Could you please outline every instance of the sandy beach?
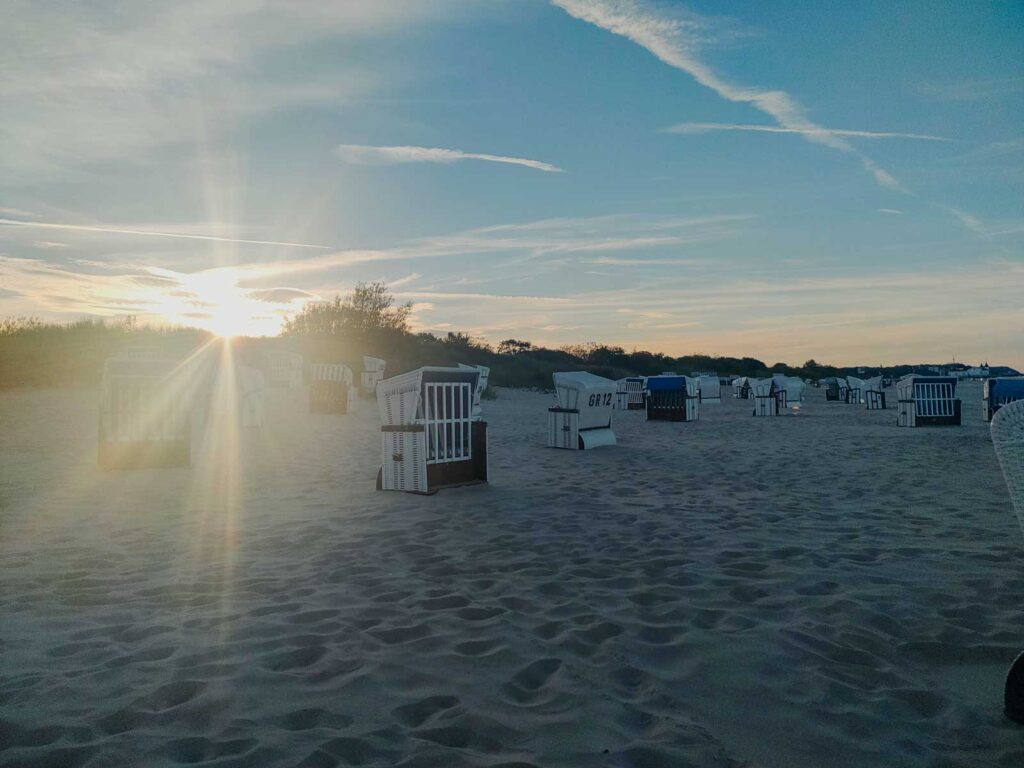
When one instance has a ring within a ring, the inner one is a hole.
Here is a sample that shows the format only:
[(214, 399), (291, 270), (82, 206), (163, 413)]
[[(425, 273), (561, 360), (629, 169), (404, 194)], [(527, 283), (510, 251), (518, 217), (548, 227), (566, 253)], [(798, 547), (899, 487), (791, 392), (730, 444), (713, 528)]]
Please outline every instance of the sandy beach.
[(5, 766), (546, 766), (864, 766), (1024, 766), (1024, 730), (1002, 717), (1002, 676), (1024, 644), (1024, 544), (980, 413), (980, 384), (965, 384), (963, 428), (899, 429), (894, 414), (827, 402), (813, 389), (797, 415), (755, 420), (744, 400), (704, 406), (698, 423), (646, 423), (641, 412), (616, 413), (617, 447), (584, 452), (545, 449), (547, 394), (502, 389), (483, 407), (489, 427), (491, 485), (446, 490), (431, 497), (374, 491), (380, 428), (375, 403), (364, 399), (349, 416), (310, 416), (303, 395), (271, 391), (265, 429), (244, 431), (237, 441), (213, 439), (217, 418), (196, 418), (192, 468), (103, 472), (96, 468), (96, 390), (0, 393), (0, 765)]

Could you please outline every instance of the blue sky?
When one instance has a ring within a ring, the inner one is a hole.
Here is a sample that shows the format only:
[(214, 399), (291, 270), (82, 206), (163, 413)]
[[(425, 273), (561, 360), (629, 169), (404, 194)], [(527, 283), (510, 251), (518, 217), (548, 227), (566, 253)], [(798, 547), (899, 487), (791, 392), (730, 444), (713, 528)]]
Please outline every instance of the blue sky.
[(417, 329), (469, 331), (493, 341), (516, 336), (547, 344), (598, 341), (673, 353), (718, 353), (797, 363), (810, 358), (842, 364), (959, 359), (1024, 364), (1024, 5), (1009, 2), (856, 3), (455, 0), (248, 3), (241, 0), (72, 4), (4, 0), (0, 76), (0, 313), (65, 318), (127, 314), (238, 332), (271, 333), (303, 303), (347, 291), (359, 280), (385, 280), (401, 299), (414, 301)]

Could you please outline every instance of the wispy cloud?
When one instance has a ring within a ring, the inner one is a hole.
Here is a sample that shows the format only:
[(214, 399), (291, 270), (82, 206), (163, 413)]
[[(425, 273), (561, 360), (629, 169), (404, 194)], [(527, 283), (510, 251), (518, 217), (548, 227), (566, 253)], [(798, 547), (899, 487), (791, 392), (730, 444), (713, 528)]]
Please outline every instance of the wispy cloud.
[(878, 208), (878, 212), (887, 214), (892, 215), (902, 215), (904, 211), (890, 208)]
[(148, 237), (157, 237), (244, 244), (284, 246), (309, 249), (331, 250), (332, 246), (281, 241), (242, 239), (194, 233), (182, 233), (142, 230), (99, 225), (93, 226), (41, 221), (23, 221), (4, 218), (0, 218), (0, 227), (7, 226), (34, 229), (42, 229)]
[(948, 138), (925, 134), (825, 128), (803, 128), (748, 124), (684, 122), (663, 129), (664, 133), (687, 134), (701, 134), (720, 131), (737, 131), (800, 135), (808, 137), (813, 135), (873, 139), (906, 139), (945, 142), (953, 141)]
[(991, 239), (991, 234), (988, 229), (978, 217), (966, 211), (954, 207), (941, 205), (938, 207), (946, 211), (955, 217), (963, 226), (986, 239)]
[(469, 152), (453, 149), (412, 146), (379, 146), (348, 144), (339, 144), (335, 150), (338, 157), (348, 163), (362, 165), (390, 165), (412, 163), (430, 163), (449, 164), (464, 160), (474, 160), (522, 166), (550, 173), (564, 172), (561, 168), (545, 162), (524, 158)]
[(690, 75), (699, 83), (731, 102), (748, 104), (774, 119), (779, 127), (800, 133), (808, 140), (856, 156), (880, 186), (899, 191), (906, 191), (892, 175), (854, 147), (842, 136), (810, 120), (802, 106), (786, 92), (736, 84), (721, 76), (700, 57), (701, 50), (715, 39), (715, 24), (710, 20), (677, 6), (669, 7), (639, 0), (552, 0), (553, 4), (561, 8), (574, 17), (626, 38), (646, 49), (666, 64)]

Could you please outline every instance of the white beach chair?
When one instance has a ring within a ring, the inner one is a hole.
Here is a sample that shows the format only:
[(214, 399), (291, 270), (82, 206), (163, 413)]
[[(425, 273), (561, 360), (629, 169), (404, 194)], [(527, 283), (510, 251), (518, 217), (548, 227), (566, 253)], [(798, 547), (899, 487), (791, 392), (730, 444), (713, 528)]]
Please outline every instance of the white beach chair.
[(886, 401), (883, 386), (883, 376), (878, 376), (864, 380), (863, 399), (867, 410), (886, 410)]
[(931, 426), (961, 426), (961, 402), (956, 396), (956, 379), (952, 377), (930, 376), (921, 376), (910, 374), (897, 381), (897, 425), (908, 427)]
[(377, 384), (383, 379), (386, 363), (384, 359), (368, 356), (362, 356), (363, 370), (360, 376), (360, 390), (365, 395), (372, 395), (375, 393)]
[(431, 494), (442, 487), (488, 482), (487, 423), (473, 416), (473, 396), (478, 385), (479, 371), (444, 367), (425, 367), (381, 381), (377, 387), (377, 399), (381, 422), (382, 465), (377, 478), (377, 490), (396, 490)]
[(345, 414), (351, 411), (354, 403), (353, 373), (349, 367), (342, 364), (317, 363), (311, 365), (311, 373), (309, 395), (309, 412), (324, 414)]
[(748, 379), (748, 383), (754, 403), (753, 415), (757, 417), (770, 416), (779, 416), (785, 405), (785, 390), (780, 390), (774, 379), (767, 378), (763, 379)]
[(701, 403), (721, 403), (721, 384), (718, 375), (701, 375), (697, 377), (699, 389), (699, 395)]
[(271, 386), (281, 386), (294, 390), (303, 388), (303, 359), (300, 354), (284, 351), (273, 351), (268, 354), (268, 380)]
[[(990, 429), (993, 444), (1022, 533), (1024, 533), (1024, 398), (1002, 405), (993, 415)], [(1007, 677), (1004, 690), (1004, 706), (1007, 716), (1020, 723), (1024, 723), (1024, 652), (1013, 663)]]
[(620, 410), (642, 410), (645, 406), (645, 377), (625, 377), (617, 381), (616, 408)]
[(548, 409), (548, 447), (574, 449), (591, 449), (596, 447), (616, 444), (616, 438), (612, 428), (612, 413), (614, 409), (617, 382), (586, 372), (553, 373), (557, 401), (557, 405)]
[(174, 376), (179, 367), (175, 361), (138, 358), (111, 358), (105, 362), (102, 382), (98, 440), (98, 464), (104, 469), (187, 466), (190, 462), (191, 436), (187, 394), (181, 377)]

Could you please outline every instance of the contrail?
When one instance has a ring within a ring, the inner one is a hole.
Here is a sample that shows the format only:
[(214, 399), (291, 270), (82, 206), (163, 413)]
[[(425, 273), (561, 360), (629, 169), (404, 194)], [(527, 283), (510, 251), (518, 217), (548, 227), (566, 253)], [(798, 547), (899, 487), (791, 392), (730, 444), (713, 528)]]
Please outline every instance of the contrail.
[(332, 250), (332, 246), (302, 243), (229, 238), (209, 235), (124, 229), (108, 227), (79, 225), (50, 222), (24, 221), (0, 218), (0, 225), (28, 228), (35, 228), (105, 233), (153, 237), (161, 237), (210, 241), (241, 244), (272, 245), (325, 250)]

